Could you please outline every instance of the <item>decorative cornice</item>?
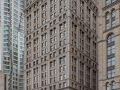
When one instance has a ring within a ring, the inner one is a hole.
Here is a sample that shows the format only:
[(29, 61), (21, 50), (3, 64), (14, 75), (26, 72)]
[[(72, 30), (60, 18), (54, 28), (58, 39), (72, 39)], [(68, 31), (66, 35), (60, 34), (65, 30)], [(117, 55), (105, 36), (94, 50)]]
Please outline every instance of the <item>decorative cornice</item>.
[(34, 0), (33, 2), (24, 9), (24, 12), (33, 5), (37, 2), (39, 2), (39, 0)]

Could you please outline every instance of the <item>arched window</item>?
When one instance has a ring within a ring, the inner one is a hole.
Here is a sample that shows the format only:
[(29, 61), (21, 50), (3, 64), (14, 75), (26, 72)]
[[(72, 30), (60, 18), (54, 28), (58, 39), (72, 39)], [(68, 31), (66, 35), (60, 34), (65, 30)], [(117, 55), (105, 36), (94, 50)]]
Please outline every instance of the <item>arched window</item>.
[(112, 13), (111, 17), (112, 15), (112, 20), (111, 18), (112, 23), (112, 27), (116, 26), (115, 25), (115, 9), (113, 9), (111, 15)]
[(114, 34), (110, 34), (107, 39), (107, 42), (108, 44), (114, 42)]
[(107, 31), (110, 27), (109, 20), (110, 22), (110, 16), (108, 12), (107, 11), (105, 18), (106, 16), (106, 29)]
[(113, 80), (112, 85), (112, 90), (115, 89), (115, 82)]
[(115, 43), (114, 34), (113, 33), (109, 35), (108, 34), (107, 41), (107, 78), (111, 78), (114, 77), (115, 69)]
[(110, 90), (110, 86), (109, 83), (106, 83), (106, 90)]

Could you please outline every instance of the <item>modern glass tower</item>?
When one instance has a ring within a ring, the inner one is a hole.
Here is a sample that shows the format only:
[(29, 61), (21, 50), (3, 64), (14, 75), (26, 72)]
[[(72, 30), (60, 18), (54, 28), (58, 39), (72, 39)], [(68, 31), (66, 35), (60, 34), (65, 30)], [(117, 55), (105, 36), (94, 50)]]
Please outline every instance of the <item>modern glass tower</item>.
[(24, 8), (23, 0), (0, 0), (0, 68), (4, 73), (9, 75), (8, 86), (8, 90), (23, 90), (23, 59), (24, 41), (24, 23), (23, 6)]

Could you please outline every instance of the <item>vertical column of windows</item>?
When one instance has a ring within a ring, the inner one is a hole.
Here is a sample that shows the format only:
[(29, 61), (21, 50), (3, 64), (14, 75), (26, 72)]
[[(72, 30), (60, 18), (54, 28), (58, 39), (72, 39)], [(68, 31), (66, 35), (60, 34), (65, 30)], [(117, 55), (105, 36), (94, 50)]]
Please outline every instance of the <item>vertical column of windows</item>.
[[(63, 45), (67, 44), (66, 38), (64, 38), (66, 37), (62, 38), (62, 33), (65, 35), (66, 35), (65, 28), (66, 30), (66, 21), (62, 22), (64, 23), (59, 24), (59, 31), (62, 32), (61, 34), (60, 32), (60, 36), (58, 37), (60, 37), (59, 46), (63, 46)], [(63, 32), (63, 30), (64, 30), (64, 31)]]
[[(64, 80), (67, 78), (66, 71), (67, 71), (66, 62), (67, 58), (66, 60), (66, 56), (63, 56), (59, 58), (59, 81), (63, 81)], [(61, 83), (59, 84), (59, 88), (66, 87), (66, 82)]]
[(44, 25), (47, 21), (47, 2), (46, 2), (41, 6), (42, 10), (41, 9), (42, 15), (41, 14), (42, 17), (42, 21), (41, 19), (42, 23), (40, 24)]
[(51, 62), (50, 60), (50, 66), (49, 64), (50, 68), (50, 83), (55, 83), (56, 81), (56, 60), (52, 60)]
[(111, 78), (114, 77), (115, 69), (115, 45), (114, 38), (114, 34), (110, 34), (107, 39), (107, 78)]
[(91, 70), (91, 69), (88, 65), (86, 68), (87, 72), (86, 73), (86, 84), (89, 88), (91, 84), (91, 82), (90, 84), (91, 78), (90, 74)]

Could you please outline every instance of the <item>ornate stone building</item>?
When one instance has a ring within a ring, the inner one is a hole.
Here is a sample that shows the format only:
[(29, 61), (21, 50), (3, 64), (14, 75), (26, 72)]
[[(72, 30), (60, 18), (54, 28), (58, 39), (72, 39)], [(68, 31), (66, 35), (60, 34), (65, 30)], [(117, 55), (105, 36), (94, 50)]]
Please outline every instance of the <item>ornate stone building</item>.
[(98, 14), (98, 46), (98, 59), (99, 69), (98, 67), (99, 73), (99, 84), (98, 86), (99, 90), (120, 90), (120, 0), (98, 0), (98, 9), (99, 7)]
[(97, 76), (98, 76), (97, 72), (97, 44), (96, 46), (97, 40), (97, 34), (96, 36), (97, 30), (96, 32), (97, 27), (96, 22), (97, 24), (97, 13), (98, 9), (96, 6), (96, 0), (24, 0), (25, 2), (25, 42), (24, 65), (25, 71), (24, 69), (25, 85), (24, 90), (97, 90), (97, 81), (98, 83)]

